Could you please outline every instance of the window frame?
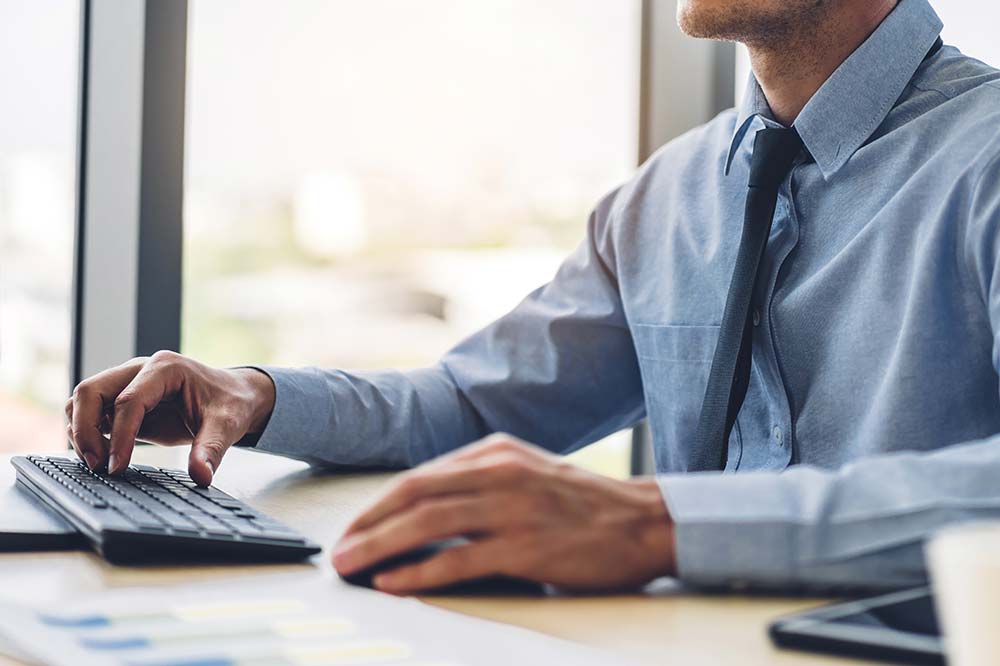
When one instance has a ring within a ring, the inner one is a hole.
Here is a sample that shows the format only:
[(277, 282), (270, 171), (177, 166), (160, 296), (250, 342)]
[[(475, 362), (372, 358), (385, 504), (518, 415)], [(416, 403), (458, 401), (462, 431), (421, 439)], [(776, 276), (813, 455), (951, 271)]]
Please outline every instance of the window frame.
[(73, 386), (88, 376), (135, 356), (148, 355), (159, 349), (180, 349), (184, 124), (187, 34), (187, 0), (124, 2), (113, 0), (81, 0), (81, 42), (78, 115), (76, 227), (74, 257), (70, 379)]

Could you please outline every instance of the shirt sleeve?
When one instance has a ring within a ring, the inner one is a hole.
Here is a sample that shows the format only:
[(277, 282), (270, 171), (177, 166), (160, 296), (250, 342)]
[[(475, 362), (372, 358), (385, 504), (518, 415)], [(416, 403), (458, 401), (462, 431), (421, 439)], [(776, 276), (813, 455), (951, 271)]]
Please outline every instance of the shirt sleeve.
[(704, 473), (660, 476), (659, 482), (675, 525), (678, 576), (696, 585), (739, 587), (878, 588), (921, 584), (926, 581), (922, 543), (933, 532), (949, 522), (1000, 517), (1000, 437), (953, 446), (930, 453), (899, 453), (865, 458), (834, 471), (799, 465), (780, 472), (754, 472), (738, 474)]
[(645, 413), (639, 367), (618, 291), (611, 228), (622, 190), (616, 190), (602, 200), (589, 218), (587, 238), (561, 265), (553, 280), (527, 296), (513, 311), (458, 344), (433, 367), (407, 372), (358, 372), (313, 368), (296, 369), (259, 367), (275, 381), (276, 401), (272, 415), (255, 448), (320, 464), (362, 466), (411, 466), (500, 430), (558, 452), (568, 452), (639, 421)]
[[(733, 587), (881, 588), (920, 584), (927, 580), (922, 543), (945, 523), (1000, 518), (1000, 435), (977, 441), (957, 444), (929, 453), (896, 453), (862, 459), (834, 471), (799, 465), (783, 471), (730, 474), (710, 473), (660, 476), (659, 481), (667, 506), (676, 524), (676, 554), (680, 579), (699, 585)], [(1000, 225), (1000, 157), (993, 157), (968, 183), (969, 217), (955, 222), (965, 225), (964, 257), (970, 273), (970, 285), (980, 291), (994, 336), (993, 365), (1000, 369)]]

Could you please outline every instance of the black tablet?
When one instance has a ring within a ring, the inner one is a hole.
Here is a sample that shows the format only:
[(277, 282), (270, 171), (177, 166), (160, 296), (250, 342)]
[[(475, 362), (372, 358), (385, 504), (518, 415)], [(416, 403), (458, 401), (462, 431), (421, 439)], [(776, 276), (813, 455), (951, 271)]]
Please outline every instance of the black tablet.
[(777, 620), (768, 628), (772, 641), (781, 647), (905, 664), (924, 664), (945, 665), (945, 657), (930, 589), (922, 587), (859, 600), (839, 603), (807, 611)]

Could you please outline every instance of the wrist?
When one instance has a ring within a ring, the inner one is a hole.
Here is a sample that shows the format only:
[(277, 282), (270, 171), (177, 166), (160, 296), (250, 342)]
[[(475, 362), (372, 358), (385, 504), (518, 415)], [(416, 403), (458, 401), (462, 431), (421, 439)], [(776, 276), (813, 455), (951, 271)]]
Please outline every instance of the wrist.
[(635, 487), (642, 509), (642, 517), (639, 528), (639, 537), (644, 551), (650, 555), (651, 559), (650, 565), (655, 577), (676, 575), (676, 554), (674, 522), (667, 507), (658, 483), (654, 477), (644, 477), (628, 480), (629, 484)]
[(250, 419), (247, 434), (259, 434), (263, 432), (267, 425), (274, 408), (276, 396), (274, 383), (268, 374), (255, 368), (239, 368), (234, 371), (245, 383), (248, 388), (250, 399)]

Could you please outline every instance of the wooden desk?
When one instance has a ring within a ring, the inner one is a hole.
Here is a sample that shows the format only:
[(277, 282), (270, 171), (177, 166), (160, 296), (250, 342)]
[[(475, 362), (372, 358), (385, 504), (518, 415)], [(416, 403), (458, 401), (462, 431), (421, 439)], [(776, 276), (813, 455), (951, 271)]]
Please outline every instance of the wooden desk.
[[(667, 585), (649, 593), (611, 596), (526, 598), (486, 598), (428, 597), (424, 601), (465, 614), (516, 625), (619, 653), (647, 663), (675, 663), (690, 666), (736, 663), (746, 666), (794, 664), (812, 666), (862, 663), (775, 650), (766, 636), (766, 624), (777, 616), (819, 604), (822, 600), (691, 595)], [(288, 572), (319, 578), (329, 565), (328, 549), (349, 520), (392, 475), (386, 474), (322, 474), (304, 464), (250, 451), (234, 450), (229, 453), (216, 479), (217, 486), (288, 523), (326, 546), (327, 550), (307, 565), (112, 567), (90, 552), (0, 554), (0, 598), (28, 603), (45, 603), (127, 586), (159, 586), (266, 573)], [(185, 468), (187, 450), (141, 447), (134, 461)], [(0, 457), (0, 483), (14, 478), (6, 457)], [(0, 665), (15, 664), (0, 657)]]

